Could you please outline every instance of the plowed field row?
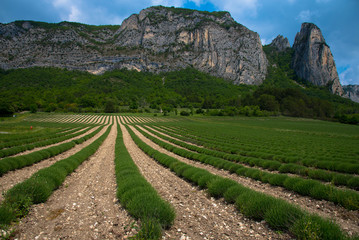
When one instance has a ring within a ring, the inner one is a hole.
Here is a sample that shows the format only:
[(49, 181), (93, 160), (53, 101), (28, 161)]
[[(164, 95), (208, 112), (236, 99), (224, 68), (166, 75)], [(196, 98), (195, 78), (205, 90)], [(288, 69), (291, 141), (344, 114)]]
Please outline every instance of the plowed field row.
[[(227, 169), (225, 159), (202, 152), (195, 148), (215, 152), (205, 145), (193, 140), (198, 132), (189, 133), (190, 129), (205, 123), (201, 120), (188, 120), (184, 118), (149, 117), (84, 114), (36, 114), (24, 121), (25, 126), (32, 125), (35, 130), (49, 128), (48, 132), (66, 134), (78, 132), (82, 128), (81, 134), (56, 143), (33, 149), (22, 153), (23, 161), (30, 161), (38, 154), (36, 163), (24, 167), (22, 162), (15, 166), (5, 165), (12, 169), (0, 177), (0, 190), (3, 194), (0, 198), (0, 236), (5, 238), (24, 239), (127, 239), (133, 237), (137, 239), (302, 239), (349, 239), (359, 233), (359, 211), (347, 209), (330, 201), (317, 200), (309, 196), (302, 196), (295, 192), (241, 175)], [(27, 142), (42, 140), (45, 135), (35, 132), (29, 135)], [(63, 151), (51, 156), (50, 150), (66, 144), (71, 144)], [(246, 167), (269, 174), (271, 171), (255, 166), (242, 165), (241, 168)], [(204, 132), (204, 139), (217, 139), (209, 132)], [(236, 144), (239, 140), (231, 132), (229, 138)], [(244, 131), (250, 131), (245, 125), (246, 118), (240, 126)], [(349, 144), (355, 138), (344, 136)], [(219, 126), (226, 126), (226, 119)], [(268, 152), (272, 148), (261, 148)], [(227, 164), (238, 164), (229, 160)], [(286, 174), (298, 178), (303, 176)], [(223, 141), (222, 134), (217, 140)], [(213, 129), (218, 127), (214, 121)], [(305, 134), (311, 136), (309, 130)]]

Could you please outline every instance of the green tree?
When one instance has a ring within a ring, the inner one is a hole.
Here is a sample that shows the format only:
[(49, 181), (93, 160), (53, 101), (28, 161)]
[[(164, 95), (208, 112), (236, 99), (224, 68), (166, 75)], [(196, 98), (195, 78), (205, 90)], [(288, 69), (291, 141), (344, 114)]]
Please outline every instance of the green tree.
[(37, 104), (31, 104), (30, 107), (30, 112), (32, 113), (36, 113), (38, 111), (38, 107)]
[(279, 109), (279, 104), (275, 97), (271, 95), (267, 94), (262, 94), (259, 99), (259, 103), (260, 109), (270, 111), (278, 111)]
[(114, 113), (116, 109), (115, 108), (115, 103), (113, 99), (108, 99), (106, 102), (104, 111), (107, 113)]

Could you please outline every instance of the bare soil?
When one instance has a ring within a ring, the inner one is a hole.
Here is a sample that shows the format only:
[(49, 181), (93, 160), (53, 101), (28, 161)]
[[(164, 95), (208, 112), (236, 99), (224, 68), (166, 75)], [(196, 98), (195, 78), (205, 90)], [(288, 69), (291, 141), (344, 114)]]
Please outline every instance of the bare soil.
[[(18, 183), (22, 182), (31, 176), (40, 169), (48, 167), (58, 161), (66, 158), (76, 153), (93, 142), (107, 130), (103, 128), (100, 132), (90, 139), (89, 139), (81, 144), (76, 145), (72, 148), (58, 155), (44, 160), (30, 166), (15, 170), (11, 171), (4, 175), (0, 179), (0, 194), (5, 192)], [(77, 139), (94, 131), (99, 127), (96, 127), (81, 135), (70, 140)], [(2, 194), (0, 196), (0, 201), (4, 200)], [(65, 142), (60, 142), (63, 143)]]
[(117, 204), (115, 175), (114, 166), (114, 150), (117, 133), (117, 126), (114, 125), (108, 137), (100, 147), (97, 152), (81, 165), (74, 173), (67, 177), (63, 185), (57, 190), (52, 195), (45, 203), (34, 206), (31, 210), (29, 215), (22, 220), (17, 227), (15, 238), (26, 239), (125, 239), (134, 234), (136, 229), (130, 227), (134, 221), (121, 206)]
[(263, 223), (253, 221), (245, 217), (237, 211), (233, 205), (227, 204), (222, 200), (216, 200), (209, 197), (205, 191), (201, 190), (180, 178), (166, 168), (160, 165), (141, 151), (133, 141), (125, 128), (121, 124), (121, 130), (123, 131), (124, 141), (127, 149), (143, 175), (152, 186), (156, 189), (163, 199), (167, 200), (175, 208), (177, 216), (173, 226), (163, 234), (163, 239), (291, 239), (287, 234), (279, 234), (269, 229), (267, 225)]
[[(187, 159), (170, 152), (154, 143), (145, 137), (136, 130), (136, 134), (144, 141), (153, 148), (188, 164), (205, 169), (214, 174), (224, 177), (232, 179), (247, 187), (248, 187), (256, 191), (262, 192), (269, 195), (280, 198), (297, 205), (303, 209), (311, 213), (315, 213), (326, 218), (333, 220), (340, 225), (342, 229), (346, 231), (350, 235), (355, 234), (359, 234), (359, 210), (351, 211), (327, 201), (322, 200), (322, 201), (317, 200), (297, 194), (280, 187), (273, 186), (269, 184), (254, 180), (250, 178), (242, 177), (236, 174), (232, 174), (227, 171), (217, 169), (209, 165)], [(140, 128), (155, 137), (157, 137), (144, 129)], [(170, 144), (175, 145), (162, 139), (160, 139)]]

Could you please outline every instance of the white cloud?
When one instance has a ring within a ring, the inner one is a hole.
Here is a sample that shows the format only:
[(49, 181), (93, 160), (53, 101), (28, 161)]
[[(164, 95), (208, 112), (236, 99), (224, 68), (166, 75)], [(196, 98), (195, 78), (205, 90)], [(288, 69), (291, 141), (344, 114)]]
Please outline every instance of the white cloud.
[(312, 15), (310, 10), (304, 10), (300, 12), (297, 18), (298, 19), (303, 22), (308, 21), (310, 20), (311, 16)]
[(353, 79), (351, 78), (352, 72), (353, 74), (353, 69), (351, 68), (347, 68), (347, 69), (340, 73), (339, 74), (339, 78), (342, 85), (346, 85), (351, 84), (349, 83), (353, 82)]
[(268, 39), (262, 38), (261, 37), (261, 42), (263, 46), (266, 45), (270, 44), (273, 40), (275, 38), (273, 37), (272, 37)]
[(184, 0), (153, 0), (151, 1), (152, 5), (156, 6), (157, 5), (167, 6), (182, 7), (184, 4)]
[(79, 10), (79, 6), (76, 5), (73, 1), (69, 0), (54, 0), (53, 2), (53, 6), (57, 9), (59, 10), (59, 15), (60, 13), (61, 20), (66, 21), (80, 22), (80, 21), (84, 20), (82, 12)]
[(203, 1), (201, 0), (192, 0), (192, 2), (193, 2), (197, 5), (195, 6), (200, 6), (201, 5)]
[(318, 17), (318, 15), (319, 15), (317, 11), (304, 10), (300, 12), (296, 18), (298, 20), (301, 22), (308, 22), (313, 21), (314, 18)]
[(355, 65), (349, 65), (344, 71), (340, 72), (339, 73), (339, 78), (342, 85), (347, 85), (354, 84), (358, 85), (359, 83), (359, 64)]
[(233, 17), (239, 19), (246, 16), (255, 17), (257, 16), (257, 10), (259, 6), (258, 0), (239, 0), (235, 1), (231, 0), (220, 0), (222, 1), (214, 0), (210, 0), (211, 3), (219, 9), (227, 11), (229, 11)]

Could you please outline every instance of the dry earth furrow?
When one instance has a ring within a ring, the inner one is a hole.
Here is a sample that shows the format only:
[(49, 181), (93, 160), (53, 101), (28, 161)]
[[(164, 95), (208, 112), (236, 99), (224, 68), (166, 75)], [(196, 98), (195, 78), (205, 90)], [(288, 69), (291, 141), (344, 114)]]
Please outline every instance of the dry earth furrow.
[[(0, 178), (0, 194), (8, 190), (16, 184), (21, 182), (28, 178), (40, 169), (48, 167), (58, 161), (66, 158), (76, 153), (93, 142), (94, 141), (105, 132), (107, 128), (103, 128), (100, 132), (90, 139), (89, 139), (81, 144), (76, 145), (72, 148), (58, 155), (41, 161), (37, 163), (30, 166), (15, 170), (9, 172), (1, 177)], [(87, 132), (86, 135), (96, 130), (99, 127), (95, 127)], [(4, 200), (2, 194), (0, 196), (0, 201)], [(79, 136), (81, 137), (86, 134)], [(78, 136), (74, 139), (79, 138)]]
[[(359, 211), (350, 211), (342, 207), (330, 202), (322, 200), (322, 201), (317, 200), (297, 194), (280, 187), (275, 186), (248, 178), (239, 176), (236, 174), (232, 174), (227, 171), (218, 169), (209, 165), (187, 159), (170, 152), (149, 140), (136, 130), (136, 133), (142, 140), (155, 149), (188, 164), (207, 170), (212, 173), (220, 176), (232, 179), (247, 187), (248, 187), (256, 191), (265, 193), (275, 197), (278, 197), (294, 204), (298, 205), (303, 209), (311, 213), (315, 213), (326, 218), (334, 220), (350, 235), (355, 234), (359, 234)], [(142, 128), (140, 128), (155, 137), (159, 138), (154, 135)], [(168, 141), (167, 143), (174, 145)]]
[(163, 239), (287, 239), (290, 237), (285, 234), (280, 235), (271, 230), (264, 224), (248, 219), (238, 212), (233, 205), (228, 205), (222, 200), (216, 200), (212, 198), (208, 198), (205, 191), (200, 190), (177, 176), (168, 169), (160, 165), (140, 150), (131, 138), (126, 128), (121, 124), (125, 145), (131, 156), (143, 175), (152, 186), (157, 190), (161, 197), (170, 202), (176, 211), (176, 218), (173, 226), (164, 233)]
[(122, 239), (128, 238), (128, 234), (133, 234), (134, 229), (128, 228), (133, 220), (124, 209), (117, 204), (115, 175), (114, 164), (114, 151), (117, 132), (117, 127), (115, 123), (108, 137), (100, 147), (97, 152), (81, 165), (74, 173), (67, 177), (63, 185), (57, 190), (52, 195), (45, 203), (34, 206), (27, 217), (21, 220), (17, 228), (16, 238), (25, 239)]

